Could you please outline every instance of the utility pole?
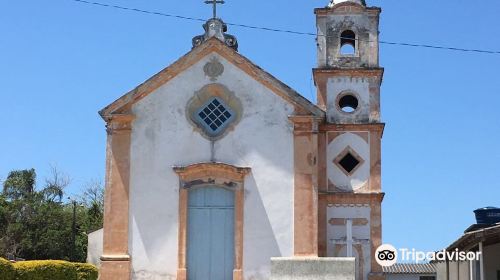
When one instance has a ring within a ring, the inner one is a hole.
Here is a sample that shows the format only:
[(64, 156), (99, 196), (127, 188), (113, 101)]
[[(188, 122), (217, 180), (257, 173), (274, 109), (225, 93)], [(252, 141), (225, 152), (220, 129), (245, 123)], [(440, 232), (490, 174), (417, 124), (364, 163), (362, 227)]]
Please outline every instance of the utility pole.
[(72, 226), (71, 245), (71, 251), (70, 260), (72, 261), (76, 261), (76, 210), (77, 204), (76, 200), (71, 200), (71, 198), (69, 196), (68, 199), (72, 202), (73, 206), (73, 211)]

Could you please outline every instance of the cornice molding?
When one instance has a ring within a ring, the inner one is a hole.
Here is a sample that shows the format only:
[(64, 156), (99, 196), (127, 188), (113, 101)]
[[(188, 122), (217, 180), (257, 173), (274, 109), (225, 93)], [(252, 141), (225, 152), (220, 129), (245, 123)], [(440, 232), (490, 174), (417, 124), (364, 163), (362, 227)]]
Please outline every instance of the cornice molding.
[(130, 255), (103, 255), (100, 257), (101, 261), (130, 261), (131, 259)]
[(332, 204), (367, 204), (377, 202), (375, 203), (380, 203), (384, 200), (385, 193), (383, 192), (363, 193), (349, 192), (323, 192), (318, 195), (324, 197), (325, 197), (327, 203)]
[(108, 132), (108, 133), (112, 133), (123, 132), (131, 131), (132, 127), (132, 124), (135, 119), (135, 116), (130, 114), (111, 114), (103, 117), (106, 122), (106, 128)]
[(243, 182), (245, 176), (251, 172), (251, 168), (245, 167), (239, 167), (232, 165), (223, 163), (209, 162), (204, 163), (198, 163), (186, 166), (177, 166), (173, 167), (174, 172), (177, 173), (181, 180), (185, 182), (194, 182), (198, 180), (209, 179), (217, 180), (216, 179), (235, 181), (233, 182)]

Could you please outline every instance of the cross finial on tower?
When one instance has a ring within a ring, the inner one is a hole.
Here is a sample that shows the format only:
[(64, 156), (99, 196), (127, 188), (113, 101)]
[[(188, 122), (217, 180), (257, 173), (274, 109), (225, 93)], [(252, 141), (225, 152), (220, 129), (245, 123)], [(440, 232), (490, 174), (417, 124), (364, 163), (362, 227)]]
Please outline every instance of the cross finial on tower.
[(217, 18), (217, 4), (225, 4), (225, 1), (223, 0), (208, 0), (204, 2), (207, 4), (212, 4), (213, 6), (213, 18)]

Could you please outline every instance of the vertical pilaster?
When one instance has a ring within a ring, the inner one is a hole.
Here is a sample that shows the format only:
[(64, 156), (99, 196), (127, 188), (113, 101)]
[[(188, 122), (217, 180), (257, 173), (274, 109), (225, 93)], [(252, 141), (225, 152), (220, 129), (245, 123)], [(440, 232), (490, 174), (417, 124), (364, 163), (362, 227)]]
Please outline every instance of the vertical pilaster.
[(106, 167), (106, 185), (104, 209), (103, 255), (101, 258), (102, 262), (100, 272), (100, 280), (118, 280), (130, 279), (131, 272), (130, 257), (128, 249), (129, 235), (129, 194), (130, 160), (131, 126), (134, 117), (130, 115), (114, 115), (106, 119), (108, 136), (107, 140)]
[(177, 280), (187, 280), (187, 262), (186, 264), (187, 256), (187, 223), (188, 215), (187, 217), (188, 207), (188, 190), (181, 186), (179, 190), (179, 229), (178, 238), (179, 242), (178, 249), (178, 261)]
[(370, 132), (370, 164), (370, 192), (381, 192), (381, 144), (382, 130), (374, 130)]
[[(371, 229), (370, 227), (371, 256), (376, 256), (375, 255), (376, 250), (382, 243), (382, 227), (381, 214), (382, 216), (381, 209), (381, 198), (384, 196), (372, 196), (370, 202), (371, 211), (370, 212), (370, 217)], [(371, 257), (371, 271), (374, 273), (381, 273), (382, 269), (380, 265), (376, 262), (376, 257)]]
[(294, 125), (294, 256), (318, 256), (318, 186), (318, 171), (317, 167), (318, 153), (318, 119), (308, 116), (295, 116), (290, 118)]
[[(244, 187), (242, 187), (236, 191), (235, 196), (236, 200), (235, 207), (236, 207), (235, 212), (235, 225), (236, 229), (235, 234), (235, 261), (233, 273), (233, 280), (243, 280), (243, 239), (244, 217)], [(245, 183), (242, 179), (242, 185)]]

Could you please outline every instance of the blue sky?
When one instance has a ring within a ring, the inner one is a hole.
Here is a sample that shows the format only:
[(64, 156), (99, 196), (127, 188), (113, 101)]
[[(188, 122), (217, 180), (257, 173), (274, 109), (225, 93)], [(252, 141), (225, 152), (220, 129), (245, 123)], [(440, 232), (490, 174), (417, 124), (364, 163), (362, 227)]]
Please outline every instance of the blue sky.
[[(89, 180), (104, 177), (105, 129), (97, 111), (174, 61), (190, 50), (192, 37), (203, 32), (200, 23), (87, 5), (68, 0), (36, 1), (0, 1), (0, 93), (3, 112), (0, 116), (0, 178), (5, 178), (12, 169), (37, 168), (40, 184), (50, 170), (50, 165), (55, 165), (74, 179), (68, 191), (76, 192)], [(455, 240), (467, 226), (474, 222), (473, 209), (485, 206), (500, 206), (499, 140), (500, 136), (500, 79), (498, 75), (500, 55), (480, 54), (386, 45), (381, 45), (381, 65), (386, 69), (382, 91), (383, 120), (387, 123), (383, 141), (383, 186), (386, 196), (383, 206), (384, 241), (396, 246), (428, 250), (440, 249)], [(381, 40), (500, 50), (499, 21), (500, 2), (495, 0), (471, 1), (434, 1), (368, 0), (368, 4), (382, 7)], [(230, 32), (238, 37), (241, 53), (310, 99), (315, 101), (315, 91), (311, 79), (311, 70), (315, 65), (315, 42), (313, 37), (278, 33), (230, 27)], [(328, 0), (291, 1), (279, 0), (229, 1), (220, 10), (220, 16), (230, 22), (310, 32), (315, 32), (313, 8), (325, 6)], [(212, 10), (200, 0), (170, 1), (101, 0), (106, 3), (208, 19)]]

